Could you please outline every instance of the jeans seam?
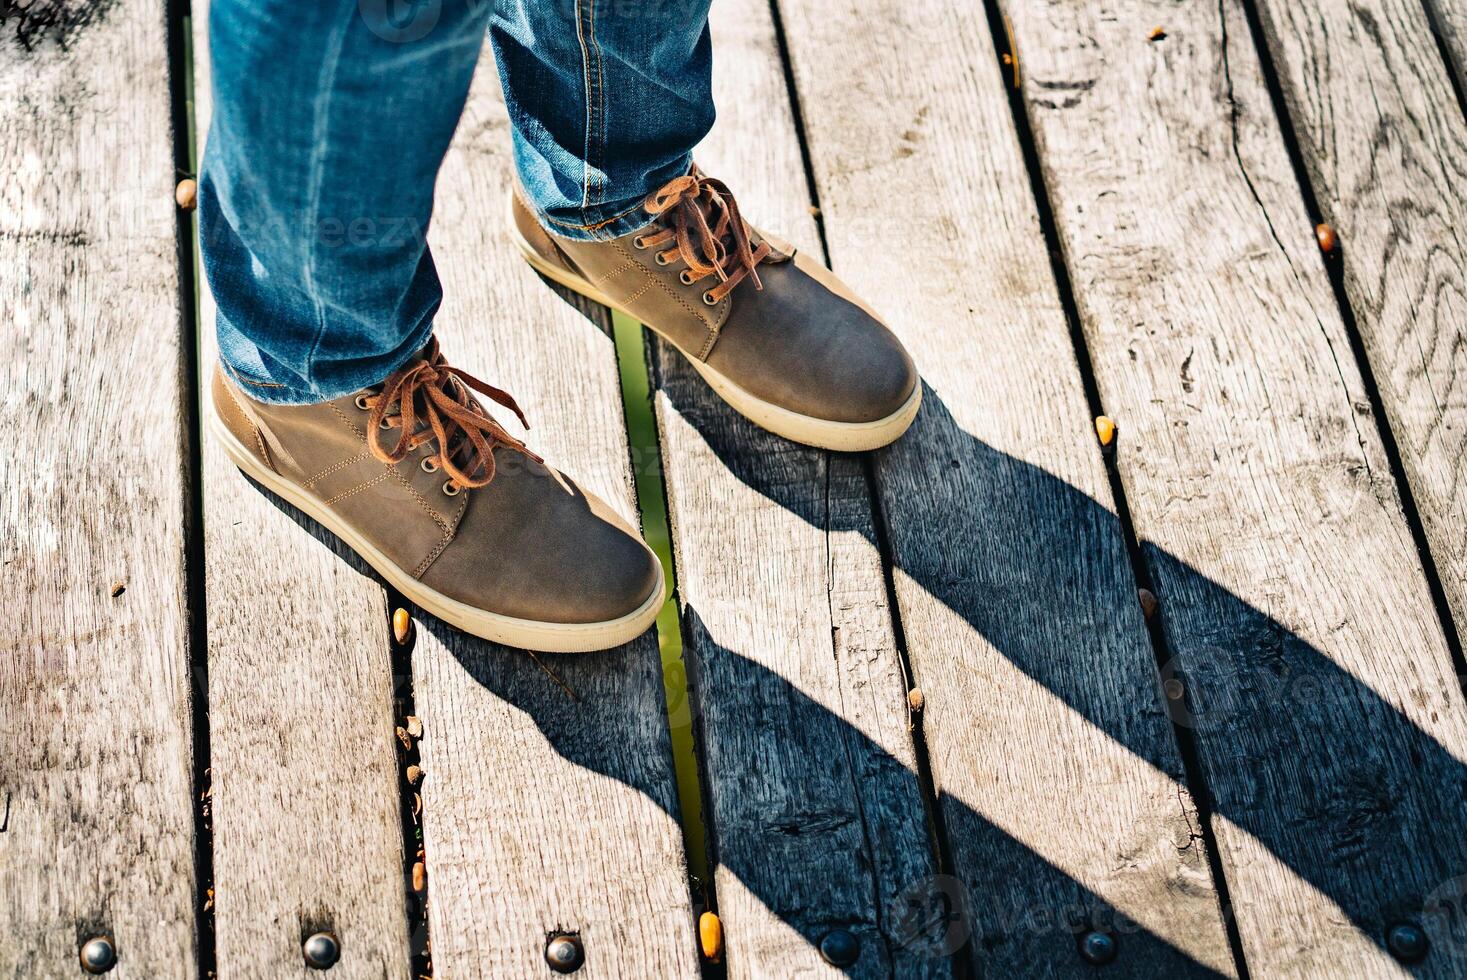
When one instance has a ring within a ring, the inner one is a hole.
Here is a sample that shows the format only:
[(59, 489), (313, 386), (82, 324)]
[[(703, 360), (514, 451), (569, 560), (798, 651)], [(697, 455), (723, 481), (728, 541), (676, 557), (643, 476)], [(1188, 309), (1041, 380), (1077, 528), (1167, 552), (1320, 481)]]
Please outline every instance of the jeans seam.
[(283, 388), (287, 386), (276, 382), (264, 381), (258, 381), (245, 377), (236, 370), (232, 372), (235, 379), (241, 383), (252, 387), (265, 388)]
[(596, 174), (596, 191), (589, 203), (597, 207), (604, 202), (606, 184), (604, 171), (606, 124), (604, 70), (604, 58), (596, 35), (595, 22), (596, 0), (587, 0), (589, 12), (589, 38), (594, 55), (597, 79), (596, 92), (595, 137), (596, 165), (592, 172)]
[(576, 223), (555, 218), (547, 214), (542, 214), (541, 217), (548, 222), (566, 228), (585, 231), (593, 231), (608, 225), (637, 210), (644, 204), (641, 200), (637, 203), (603, 220), (584, 224)]
[(590, 60), (585, 38), (583, 25), (582, 0), (575, 0), (576, 33), (582, 57), (583, 91), (586, 103), (585, 110), (585, 133), (582, 152), (582, 209), (589, 205), (589, 171), (590, 141), (592, 122), (592, 107), (590, 72)]
[(316, 117), (313, 121), (313, 146), (308, 178), (310, 184), (308, 210), (310, 229), (304, 265), (305, 286), (316, 313), (317, 327), (304, 365), (306, 381), (313, 390), (317, 389), (313, 376), (314, 361), (326, 329), (325, 309), (315, 279), (315, 266), (316, 228), (323, 182), (326, 150), (328, 142), (326, 137), (327, 117), (335, 76), (338, 69), (347, 34), (355, 14), (353, 9), (344, 19), (332, 41), (329, 56), (323, 61), (320, 79), (320, 94), (315, 101), (314, 109)]

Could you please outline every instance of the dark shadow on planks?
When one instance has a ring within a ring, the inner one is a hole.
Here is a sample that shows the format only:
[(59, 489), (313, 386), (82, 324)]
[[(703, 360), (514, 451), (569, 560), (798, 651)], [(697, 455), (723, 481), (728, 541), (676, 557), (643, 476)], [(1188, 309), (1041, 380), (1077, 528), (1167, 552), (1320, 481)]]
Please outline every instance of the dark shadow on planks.
[[(1423, 834), (1453, 834), (1455, 809), (1437, 804), (1467, 799), (1467, 770), (1436, 741), (1310, 644), (1270, 617), (1153, 546), (1142, 544), (1146, 559), (1168, 581), (1183, 583), (1161, 599), (1204, 607), (1207, 621), (1218, 624), (1217, 657), (1185, 678), (1186, 698), (1170, 703), (1158, 685), (1132, 692), (1134, 712), (1167, 712), (1173, 722), (1236, 743), (1243, 768), (1272, 754), (1272, 763), (1258, 766), (1253, 806), (1216, 813), (1258, 838), (1285, 866), (1341, 906), (1354, 925), (1383, 946), (1387, 924), (1420, 918), (1424, 895), (1399, 895), (1391, 868), (1411, 859), (1411, 849), (1434, 846)], [(1212, 972), (1140, 927), (960, 800), (940, 799), (949, 835), (982, 842), (991, 881), (1019, 878), (1052, 882), (1043, 892), (1076, 897), (1057, 908), (1012, 909), (1000, 895), (970, 895), (976, 954), (999, 953), (1010, 944), (1073, 943), (1075, 930), (1096, 926), (1116, 929), (1125, 957), (1195, 975)], [(606, 772), (598, 741), (609, 712), (650, 709), (645, 705), (559, 705), (554, 699), (524, 697), (523, 683), (550, 683), (527, 657), (522, 671), (482, 670), (483, 656), (503, 656), (457, 636), (449, 649), (476, 652), (463, 658), (466, 670), (495, 694), (528, 710), (555, 749), (568, 760), (648, 793), (644, 772)], [(952, 420), (937, 394), (928, 388), (919, 424), (941, 427), (952, 458), (967, 457), (972, 506), (1002, 511), (1015, 493), (1044, 493), (1066, 501), (1078, 527), (1117, 518), (1086, 495), (1033, 466), (971, 437)], [(963, 591), (922, 569), (903, 569), (935, 597), (946, 602), (1025, 674), (1082, 713), (1087, 699), (1075, 697), (1080, 649), (1038, 649), (1020, 623), (1024, 614), (1009, 601), (955, 607)], [(864, 735), (767, 670), (712, 642), (694, 609), (685, 609), (685, 630), (704, 633), (696, 646), (757, 688), (777, 690), (829, 730), (838, 730), (865, 755), (881, 753)], [(1044, 527), (1022, 522), (1019, 510), (1006, 533), (1025, 543), (1030, 562), (1023, 574), (1070, 578), (1081, 544), (1064, 523)], [(765, 473), (745, 468), (744, 457), (712, 445), (741, 481), (807, 520), (825, 521), (827, 514), (803, 513), (801, 502), (814, 499), (768, 484)], [(671, 392), (676, 409), (712, 440), (716, 431), (738, 433), (747, 423), (699, 426), (706, 413), (731, 411), (707, 398), (684, 404)], [(617, 669), (615, 658), (562, 655), (541, 658), (559, 673)], [(1325, 744), (1357, 744), (1366, 738), (1378, 747), (1330, 770), (1308, 765), (1331, 756)], [(325, 531), (287, 505), (278, 505), (365, 575), (373, 573)], [(930, 533), (961, 538), (970, 525), (957, 513), (932, 513)], [(1305, 718), (1318, 747), (1287, 741)], [(1393, 771), (1376, 762), (1386, 754), (1413, 761)], [(819, 924), (790, 921), (814, 945)], [(449, 639), (452, 629), (426, 616), (425, 627)], [(1258, 719), (1287, 715), (1291, 724), (1269, 727)], [(744, 882), (755, 877), (728, 865)], [(1107, 732), (1124, 745), (1128, 733)], [(1143, 756), (1145, 746), (1125, 746)]]
[[(950, 798), (942, 799), (951, 830), (981, 842), (995, 877), (1045, 881), (1047, 893), (1067, 896), (1053, 907), (1016, 909), (1001, 896), (969, 896), (974, 942), (991, 951), (1016, 939), (1021, 945), (1057, 943), (1076, 950), (1079, 935), (1092, 927), (1115, 933), (1124, 962), (1140, 962), (1174, 976), (1222, 977), (1134, 923), (1099, 897), (979, 814)], [(630, 786), (661, 805), (675, 821), (679, 817), (674, 800), (669, 810), (651, 779), (651, 766), (609, 770), (603, 740), (619, 713), (635, 710), (665, 710), (665, 706), (596, 704), (539, 694), (551, 681), (531, 659), (469, 637), (417, 609), (415, 619), (453, 652), (469, 675), (494, 694), (528, 713), (552, 746), (567, 761)], [(724, 668), (752, 690), (778, 690), (796, 716), (812, 719), (811, 731), (840, 731), (855, 757), (890, 757), (860, 731), (760, 665), (712, 642), (695, 609), (684, 609), (684, 631), (702, 634), (697, 644), (704, 656), (726, 658)], [(590, 672), (621, 670), (619, 654), (539, 654), (539, 661), (581, 691), (594, 686), (576, 681)], [(376, 573), (318, 522), (251, 481), (277, 507), (359, 573), (376, 579)], [(852, 926), (846, 922), (808, 922), (793, 913), (782, 917), (810, 942), (812, 959), (819, 959), (815, 947), (826, 928)], [(905, 940), (914, 944), (941, 943), (947, 922), (924, 918), (931, 928)], [(812, 814), (808, 830), (802, 830), (796, 813), (789, 832), (821, 834), (831, 814)], [(937, 895), (942, 882), (910, 883), (925, 901)], [(750, 869), (725, 864), (744, 883), (755, 881)], [(1147, 691), (1137, 693), (1155, 703), (1155, 692)], [(1076, 972), (1087, 968), (1075, 952)], [(802, 738), (801, 731), (790, 731), (790, 739)], [(900, 937), (881, 937), (895, 946)], [(505, 658), (518, 658), (508, 670)]]
[[(1167, 568), (1166, 580), (1185, 583), (1161, 599), (1205, 605), (1209, 621), (1222, 625), (1216, 662), (1184, 679), (1186, 698), (1170, 703), (1159, 685), (1133, 692), (1135, 712), (1167, 712), (1175, 723), (1217, 737), (1239, 736), (1240, 767), (1267, 753), (1300, 763), (1259, 767), (1254, 807), (1216, 813), (1254, 835), (1287, 867), (1338, 904), (1355, 925), (1384, 948), (1384, 928), (1395, 921), (1419, 921), (1425, 895), (1387, 897), (1395, 893), (1390, 870), (1416, 845), (1402, 833), (1454, 833), (1456, 809), (1442, 808), (1440, 825), (1423, 819), (1434, 800), (1467, 800), (1467, 768), (1366, 686), (1339, 669), (1326, 655), (1267, 615), (1150, 544), (1142, 549), (1152, 569)], [(998, 953), (1008, 944), (1074, 943), (1076, 932), (1095, 926), (1116, 930), (1125, 962), (1133, 958), (1189, 975), (1216, 975), (1115, 909), (964, 803), (946, 795), (939, 801), (951, 836), (981, 842), (992, 881), (1018, 878), (1050, 882), (1048, 894), (1076, 896), (1056, 908), (1010, 908), (1001, 895), (970, 895), (975, 954)], [(619, 780), (651, 797), (645, 771), (606, 772), (599, 743), (610, 713), (649, 707), (572, 704), (548, 714), (556, 699), (524, 696), (523, 684), (551, 683), (527, 657), (521, 671), (483, 671), (484, 657), (503, 657), (490, 645), (473, 643), (430, 616), (421, 621), (462, 658), (465, 669), (498, 696), (530, 712), (552, 746), (568, 761)], [(950, 452), (974, 460), (973, 506), (999, 508), (1016, 492), (1046, 493), (1068, 501), (1077, 526), (1117, 518), (1090, 498), (1035, 466), (1000, 452), (960, 430), (935, 392), (927, 388), (919, 424), (943, 427)], [(1070, 658), (1081, 650), (1036, 648), (1011, 604), (952, 607), (961, 591), (920, 569), (904, 569), (935, 597), (946, 602), (1025, 674), (1081, 712), (1086, 699), (1072, 696), (1079, 672)], [(1378, 754), (1361, 752), (1348, 771), (1325, 771), (1306, 764), (1331, 755), (1286, 741), (1290, 727), (1257, 724), (1273, 712), (1310, 715), (1318, 743), (1354, 744), (1367, 739), (1414, 764), (1392, 772), (1372, 762)], [(762, 689), (776, 689), (829, 730), (841, 730), (862, 755), (881, 753), (863, 734), (758, 665), (712, 642), (705, 629), (696, 647), (728, 660), (726, 668)], [(1036, 526), (1020, 521), (1005, 532), (1024, 542), (1032, 564), (1024, 573), (1069, 577), (1080, 546), (1066, 525)], [(800, 501), (814, 499), (767, 484), (764, 473), (741, 468), (744, 457), (712, 445), (740, 480), (809, 521), (824, 521), (828, 515), (802, 512)], [(376, 575), (324, 528), (273, 496), (275, 504), (362, 574)], [(616, 659), (589, 655), (541, 655), (557, 674), (618, 669)], [(673, 398), (676, 409), (705, 435), (742, 430), (748, 423), (701, 426), (698, 419), (711, 411), (732, 411), (708, 398), (689, 404)], [(928, 524), (934, 534), (962, 537), (968, 525), (959, 514), (933, 513)], [(1278, 742), (1263, 745), (1242, 741), (1249, 732), (1277, 732)], [(820, 924), (790, 921), (814, 946)], [(684, 609), (685, 631), (703, 630), (696, 610)], [(1269, 779), (1283, 770), (1295, 777), (1285, 785)], [(1240, 636), (1248, 671), (1237, 672)], [(1308, 831), (1285, 840), (1280, 825)], [(754, 879), (737, 866), (727, 867), (745, 883)], [(1312, 841), (1318, 853), (1303, 851), (1302, 840)], [(1107, 732), (1125, 745), (1126, 732)], [(1142, 755), (1146, 746), (1125, 746)], [(743, 437), (758, 438), (751, 425)]]
[[(1141, 550), (1156, 580), (1177, 583), (1160, 600), (1203, 610), (1198, 619), (1215, 625), (1214, 656), (1184, 677), (1168, 662), (1161, 679), (1184, 681), (1185, 697), (1170, 702), (1160, 686), (1132, 692), (1134, 712), (1166, 712), (1175, 724), (1236, 747), (1238, 765), (1256, 776), (1249, 807), (1215, 812), (1256, 837), (1283, 865), (1337, 903), (1353, 924), (1384, 949), (1386, 928), (1393, 922), (1419, 920), (1425, 895), (1404, 893), (1391, 871), (1411, 863), (1416, 852), (1429, 867), (1439, 842), (1460, 832), (1461, 805), (1467, 798), (1467, 768), (1373, 690), (1339, 668), (1328, 656), (1270, 616), (1147, 541)], [(1027, 462), (996, 450), (962, 430), (930, 386), (917, 424), (939, 428), (956, 477), (972, 480), (964, 489), (975, 512), (1014, 516), (1003, 533), (1024, 545), (1028, 568), (993, 575), (1000, 582), (1047, 577), (1072, 581), (1085, 544), (1071, 530), (1118, 519), (1088, 496)], [(1012, 594), (975, 604), (967, 590), (929, 569), (902, 567), (901, 571), (963, 618), (1019, 669), (1099, 727), (1106, 723), (1074, 690), (1085, 674), (1072, 659), (1084, 650), (1040, 647), (1022, 624), (1040, 611), (1015, 608)], [(811, 522), (824, 522), (830, 515), (800, 510), (810, 495), (790, 495), (748, 465), (753, 456), (717, 446), (718, 432), (738, 431), (740, 424), (700, 425), (707, 413), (731, 411), (711, 399), (679, 397), (685, 386), (671, 385), (662, 389), (742, 481)], [(994, 856), (991, 879), (1058, 873), (970, 809), (943, 799), (948, 835), (988, 841)], [(1074, 522), (1038, 527), (1005, 502), (1027, 492), (1063, 501)], [(962, 541), (972, 525), (959, 514), (934, 510), (923, 523), (930, 535)], [(976, 895), (977, 943), (989, 945), (1009, 941), (1002, 933), (986, 934), (985, 897)], [(1127, 731), (1102, 730), (1144, 759), (1147, 746), (1127, 744)], [(1300, 726), (1308, 729), (1314, 745), (1289, 741)], [(1330, 752), (1328, 746), (1362, 745), (1358, 753)], [(1412, 764), (1388, 767), (1385, 758), (1409, 759)], [(743, 442), (759, 438), (749, 425)], [(928, 472), (948, 470), (938, 459)], [(866, 533), (861, 526), (830, 529)], [(991, 903), (1002, 918), (1001, 897)], [(1270, 716), (1290, 723), (1269, 726)]]

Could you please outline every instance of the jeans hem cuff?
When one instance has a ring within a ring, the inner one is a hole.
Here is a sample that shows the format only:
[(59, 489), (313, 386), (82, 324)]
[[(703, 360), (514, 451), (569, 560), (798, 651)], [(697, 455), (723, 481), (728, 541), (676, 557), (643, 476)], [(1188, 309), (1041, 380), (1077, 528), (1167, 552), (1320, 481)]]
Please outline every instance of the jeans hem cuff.
[(567, 239), (582, 241), (610, 241), (650, 225), (656, 219), (644, 211), (640, 198), (631, 208), (613, 214), (608, 218), (589, 221), (580, 224), (553, 218), (537, 210), (536, 217), (541, 226), (552, 235)]
[(340, 381), (330, 386), (302, 390), (279, 382), (248, 377), (221, 354), (220, 361), (229, 377), (253, 400), (267, 404), (286, 405), (302, 405), (317, 404), (340, 398), (381, 382), (417, 355), (428, 342), (433, 330), (431, 325), (416, 342), (410, 345), (406, 353), (395, 363), (385, 369), (375, 369), (362, 373), (373, 375), (358, 382), (344, 384)]

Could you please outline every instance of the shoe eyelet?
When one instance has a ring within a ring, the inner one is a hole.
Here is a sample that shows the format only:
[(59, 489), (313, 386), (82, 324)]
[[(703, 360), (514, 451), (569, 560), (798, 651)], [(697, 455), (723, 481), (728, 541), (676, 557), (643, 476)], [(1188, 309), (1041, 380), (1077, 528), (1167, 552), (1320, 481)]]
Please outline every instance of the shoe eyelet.
[(370, 406), (367, 401), (367, 396), (363, 395), (358, 395), (355, 400), (355, 404), (358, 409), (364, 411), (370, 411)]
[(452, 497), (456, 496), (460, 493), (462, 488), (457, 485), (454, 481), (450, 479), (443, 484), (442, 491), (446, 496)]
[(691, 285), (694, 281), (691, 277), (690, 270), (684, 270), (680, 272), (679, 277), (680, 281), (685, 285)]
[(430, 474), (436, 472), (440, 469), (433, 456), (428, 456), (423, 459), (420, 464), (420, 468), (425, 472)]
[(389, 423), (389, 418), (384, 416), (384, 417), (379, 423), (379, 428), (383, 430), (387, 430), (392, 427)]
[(646, 240), (640, 235), (633, 238), (632, 244), (635, 249), (642, 250), (646, 248)]
[(705, 291), (702, 295), (702, 300), (705, 305), (712, 307), (718, 305), (718, 301), (712, 297), (711, 291)]
[(664, 266), (668, 265), (670, 260), (667, 259), (663, 253), (657, 253), (654, 257), (655, 263), (660, 266)]

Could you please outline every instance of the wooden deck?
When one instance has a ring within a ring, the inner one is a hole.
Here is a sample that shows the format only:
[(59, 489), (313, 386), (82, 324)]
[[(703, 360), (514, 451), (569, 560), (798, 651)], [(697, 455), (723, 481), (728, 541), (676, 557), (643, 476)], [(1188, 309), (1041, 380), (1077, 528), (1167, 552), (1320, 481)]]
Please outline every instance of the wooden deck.
[[(401, 600), (304, 515), (254, 489), (199, 430), (199, 378), (213, 358), (212, 309), (173, 183), (192, 171), (209, 113), (203, 4), (37, 2), (0, 9), (0, 593), (9, 598), (0, 680), (0, 979), (79, 977), (78, 947), (109, 936), (119, 978), (306, 978), (302, 940), (327, 930), (342, 947), (332, 977), (548, 977), (547, 942), (577, 936), (587, 977), (1467, 977), (1467, 249), (1467, 0), (984, 0), (718, 0), (713, 11), (720, 122), (699, 160), (737, 189), (746, 214), (825, 259), (883, 312), (913, 351), (927, 384), (923, 412), (904, 441), (868, 457), (811, 451), (758, 431), (720, 403), (674, 350), (546, 287), (517, 257), (500, 224), (510, 167), (507, 118), (486, 56), (441, 181), (431, 240), (449, 294), (438, 329), (458, 362), (514, 392), (535, 423), (534, 446), (660, 538), (664, 502), (677, 599), (654, 634), (611, 654), (534, 657), (477, 642), (419, 614), (405, 643), (390, 627)], [(715, 910), (725, 939), (717, 962), (699, 952), (698, 915)], [(1119, 426), (1108, 447), (1095, 434), (1102, 413)]]

